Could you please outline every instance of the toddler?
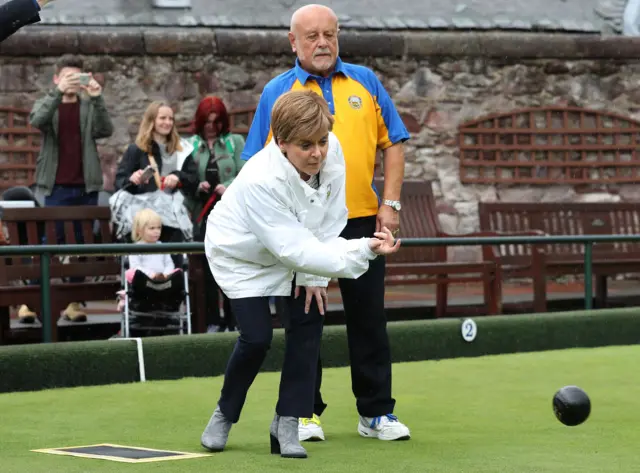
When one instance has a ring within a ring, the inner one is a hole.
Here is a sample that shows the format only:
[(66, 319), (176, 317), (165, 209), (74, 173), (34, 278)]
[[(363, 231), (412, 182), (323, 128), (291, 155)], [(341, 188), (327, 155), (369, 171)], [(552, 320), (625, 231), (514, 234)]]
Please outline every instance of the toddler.
[[(137, 271), (141, 271), (151, 279), (158, 281), (163, 281), (174, 272), (177, 271), (170, 254), (141, 254), (141, 255), (129, 255), (129, 270), (124, 274), (130, 284), (131, 283)], [(141, 209), (134, 217), (132, 232), (132, 238), (135, 243), (160, 244), (159, 240), (162, 229), (161, 217), (157, 213), (150, 209)]]

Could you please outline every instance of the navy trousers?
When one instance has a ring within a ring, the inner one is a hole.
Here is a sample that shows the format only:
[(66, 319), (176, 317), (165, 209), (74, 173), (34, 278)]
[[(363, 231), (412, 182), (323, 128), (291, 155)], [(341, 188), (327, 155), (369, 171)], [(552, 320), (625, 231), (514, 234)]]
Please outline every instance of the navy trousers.
[[(323, 317), (319, 312), (317, 305), (313, 304), (308, 314), (304, 313), (305, 294), (303, 290), (297, 299), (290, 297), (284, 298), (287, 305), (286, 317), (282, 320), (285, 331), (285, 352), (281, 375), (276, 413), (281, 416), (302, 417), (311, 417), (314, 409), (314, 395), (323, 324)], [(218, 404), (225, 417), (232, 422), (238, 422), (249, 389), (257, 375), (271, 345), (273, 333), (269, 297), (252, 297), (230, 300), (232, 310), (235, 316), (240, 334), (226, 368), (224, 382)]]

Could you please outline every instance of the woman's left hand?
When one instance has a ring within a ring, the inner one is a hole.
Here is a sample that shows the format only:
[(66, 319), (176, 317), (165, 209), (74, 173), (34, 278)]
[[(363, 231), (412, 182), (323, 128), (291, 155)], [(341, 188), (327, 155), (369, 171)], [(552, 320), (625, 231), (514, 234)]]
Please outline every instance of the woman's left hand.
[(164, 183), (163, 181), (164, 188), (166, 188), (171, 190), (175, 189), (179, 182), (179, 178), (174, 174), (170, 174), (164, 178)]
[[(309, 287), (305, 287), (306, 298), (305, 303), (305, 314), (308, 314), (309, 312), (312, 301), (315, 298), (317, 302), (320, 314), (324, 316), (325, 314), (325, 309), (328, 305), (328, 296), (326, 287), (315, 287), (311, 286)], [(294, 293), (294, 297), (297, 298), (300, 293), (300, 286), (296, 286)]]
[(226, 191), (226, 187), (222, 184), (219, 184), (214, 188), (214, 192), (215, 192), (220, 195), (224, 195), (222, 194)]
[(399, 250), (401, 240), (395, 239), (391, 231), (386, 226), (379, 232), (374, 233), (374, 238), (369, 239), (369, 248), (375, 253), (379, 255), (386, 255), (394, 253)]

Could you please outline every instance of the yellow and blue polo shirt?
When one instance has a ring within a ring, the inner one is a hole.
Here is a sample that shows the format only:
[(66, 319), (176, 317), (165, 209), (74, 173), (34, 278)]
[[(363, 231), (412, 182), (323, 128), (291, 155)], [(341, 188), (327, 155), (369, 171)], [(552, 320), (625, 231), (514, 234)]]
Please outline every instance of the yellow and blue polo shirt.
[(270, 119), (272, 107), (279, 96), (291, 90), (310, 89), (324, 97), (335, 120), (333, 131), (340, 141), (346, 161), (346, 203), (350, 218), (366, 217), (377, 214), (380, 200), (373, 182), (376, 153), (378, 149), (386, 149), (394, 144), (408, 140), (410, 136), (389, 95), (373, 71), (365, 67), (344, 62), (338, 57), (333, 74), (326, 78), (312, 75), (302, 69), (297, 59), (294, 68), (272, 79), (264, 88), (242, 154), (243, 160), (248, 160), (265, 146), (271, 139)]

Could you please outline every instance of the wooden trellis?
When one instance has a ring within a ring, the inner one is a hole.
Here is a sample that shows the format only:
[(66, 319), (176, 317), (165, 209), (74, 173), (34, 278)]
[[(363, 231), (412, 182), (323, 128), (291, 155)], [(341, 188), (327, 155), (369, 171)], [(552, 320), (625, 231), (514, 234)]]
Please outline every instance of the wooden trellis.
[(0, 107), (0, 192), (10, 187), (18, 185), (30, 186), (34, 182), (36, 162), (40, 147), (40, 131), (29, 124), (29, 111), (12, 107)]
[(507, 113), (493, 114), (459, 125), (460, 177), (462, 182), (469, 184), (602, 184), (640, 182), (640, 122), (617, 114), (575, 107), (548, 106), (548, 107), (522, 109)]

